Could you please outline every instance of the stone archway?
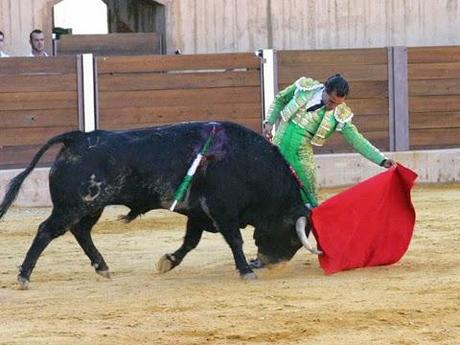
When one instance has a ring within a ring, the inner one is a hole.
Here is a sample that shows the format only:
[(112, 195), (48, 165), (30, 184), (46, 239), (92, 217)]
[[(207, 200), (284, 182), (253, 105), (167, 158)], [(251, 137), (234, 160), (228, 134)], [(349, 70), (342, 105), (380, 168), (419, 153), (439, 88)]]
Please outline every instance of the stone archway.
[[(162, 53), (166, 53), (166, 44), (167, 40), (166, 25), (166, 13), (168, 9), (175, 0), (101, 0), (108, 6), (108, 29), (109, 33), (124, 32), (156, 32), (161, 34), (163, 42), (162, 47)], [(42, 27), (47, 37), (51, 37), (53, 28), (52, 20), (53, 16), (53, 6), (65, 0), (35, 0), (42, 3), (43, 13), (42, 11), (43, 25)], [(47, 41), (47, 51), (51, 51), (51, 40)]]

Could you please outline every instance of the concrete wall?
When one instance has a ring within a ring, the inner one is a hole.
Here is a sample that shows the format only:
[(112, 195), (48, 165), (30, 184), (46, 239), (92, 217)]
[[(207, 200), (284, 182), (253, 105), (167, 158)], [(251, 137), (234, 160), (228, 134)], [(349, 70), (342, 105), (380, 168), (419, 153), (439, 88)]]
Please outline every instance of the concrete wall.
[[(21, 206), (51, 206), (51, 200), (49, 192), (48, 176), (49, 172), (49, 168), (35, 168), (22, 185), (21, 190), (14, 205)], [(9, 181), (22, 171), (22, 169), (11, 169), (9, 170), (0, 170), (0, 198), (3, 200)]]
[[(379, 47), (403, 45), (407, 46), (436, 45), (460, 45), (460, 0), (282, 0), (161, 0), (156, 2), (165, 6), (166, 16), (166, 42), (169, 53), (180, 47), (184, 53), (246, 52), (262, 48), (289, 49), (318, 49)], [(14, 55), (25, 55), (29, 52), (28, 33), (34, 28), (42, 28), (48, 39), (48, 51), (51, 52), (52, 8), (60, 0), (0, 0), (0, 28), (6, 35), (7, 49)]]
[[(460, 149), (450, 149), (448, 150), (413, 151), (404, 152), (388, 153), (388, 156), (417, 172), (419, 176), (417, 183), (437, 183), (460, 182)], [(327, 155), (317, 155), (316, 160), (318, 168), (318, 183), (320, 187), (335, 187), (355, 184), (384, 170), (357, 154), (331, 154)], [(15, 205), (20, 206), (50, 206), (51, 202), (48, 189), (48, 178), (49, 168), (39, 168), (34, 170), (24, 183)], [(0, 200), (3, 198), (8, 182), (22, 170), (0, 170)]]
[[(419, 175), (416, 183), (439, 183), (460, 182), (460, 149), (447, 149), (445, 150), (434, 150), (397, 152), (385, 153), (388, 157), (415, 171)], [(349, 154), (338, 154), (316, 155), (318, 183), (320, 187), (331, 187), (352, 185), (358, 183), (363, 180), (384, 171), (384, 168), (378, 166), (370, 162), (360, 155), (355, 153)]]

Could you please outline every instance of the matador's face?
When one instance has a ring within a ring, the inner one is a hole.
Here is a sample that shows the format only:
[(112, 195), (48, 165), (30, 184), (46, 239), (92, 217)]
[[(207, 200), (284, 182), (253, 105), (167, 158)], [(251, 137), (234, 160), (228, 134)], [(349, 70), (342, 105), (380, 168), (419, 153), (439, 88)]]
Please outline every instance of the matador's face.
[(322, 96), (322, 99), (325, 105), (326, 110), (332, 110), (334, 109), (345, 101), (345, 97), (341, 97), (336, 94), (336, 91), (332, 91), (329, 95), (324, 89)]

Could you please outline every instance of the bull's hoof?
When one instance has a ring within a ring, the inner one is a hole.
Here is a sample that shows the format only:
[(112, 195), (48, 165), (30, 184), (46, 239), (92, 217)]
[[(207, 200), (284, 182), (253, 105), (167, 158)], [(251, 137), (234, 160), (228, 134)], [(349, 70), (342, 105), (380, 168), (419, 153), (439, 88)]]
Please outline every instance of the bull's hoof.
[(19, 275), (18, 275), (17, 279), (19, 284), (19, 289), (22, 290), (27, 290), (29, 285), (29, 281), (28, 279), (23, 277)]
[(249, 273), (240, 274), (240, 278), (243, 280), (253, 280), (257, 279), (257, 277), (256, 273), (252, 272), (247, 272)]
[(159, 273), (165, 273), (171, 270), (178, 265), (177, 261), (175, 259), (174, 255), (170, 254), (164, 254), (160, 259), (157, 264), (157, 269)]
[(111, 279), (111, 274), (109, 270), (96, 270), (96, 273), (105, 278), (110, 279)]

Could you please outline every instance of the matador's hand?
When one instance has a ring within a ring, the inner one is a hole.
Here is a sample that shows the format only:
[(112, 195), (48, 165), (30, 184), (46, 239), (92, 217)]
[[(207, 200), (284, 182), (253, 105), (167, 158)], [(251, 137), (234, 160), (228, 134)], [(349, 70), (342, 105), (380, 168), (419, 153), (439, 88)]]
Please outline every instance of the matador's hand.
[(389, 168), (390, 168), (396, 164), (392, 159), (386, 159), (380, 164), (384, 167), (388, 169)]

